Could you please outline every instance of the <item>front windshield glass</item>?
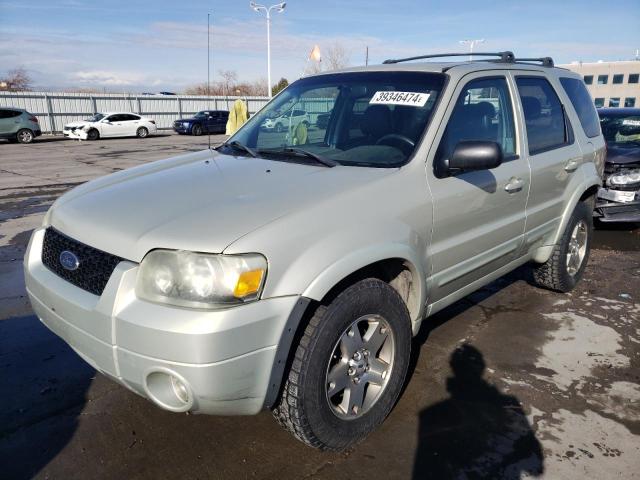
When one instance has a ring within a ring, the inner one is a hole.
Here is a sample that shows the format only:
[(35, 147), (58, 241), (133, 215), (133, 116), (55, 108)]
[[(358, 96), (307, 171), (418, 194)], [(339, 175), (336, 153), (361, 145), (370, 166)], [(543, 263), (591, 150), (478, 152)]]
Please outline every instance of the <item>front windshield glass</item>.
[(98, 113), (93, 116), (87, 119), (86, 121), (91, 122), (97, 122), (104, 118), (105, 116), (105, 115), (101, 113)]
[(208, 112), (204, 111), (200, 111), (195, 114), (195, 117), (204, 117), (208, 115)]
[(414, 151), (431, 116), (445, 79), (443, 74), (415, 72), (355, 72), (323, 75), (301, 79), (291, 85), (250, 119), (227, 143), (238, 142), (250, 148), (264, 158), (288, 160), (295, 156), (295, 160), (304, 161), (292, 150), (303, 150), (344, 165), (356, 166), (395, 167), (406, 163)]
[(602, 131), (606, 142), (618, 146), (638, 146), (640, 143), (640, 115), (636, 114), (610, 114), (599, 112)]

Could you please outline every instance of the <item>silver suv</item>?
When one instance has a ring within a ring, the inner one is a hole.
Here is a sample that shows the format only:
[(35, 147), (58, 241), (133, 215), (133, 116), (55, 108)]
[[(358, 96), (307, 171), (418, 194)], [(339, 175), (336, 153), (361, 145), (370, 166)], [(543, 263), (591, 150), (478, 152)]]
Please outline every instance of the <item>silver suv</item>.
[[(487, 55), (487, 61), (436, 63), (393, 60), (381, 65), (321, 74), (300, 79), (283, 91), (220, 147), (135, 167), (79, 186), (58, 199), (32, 237), (25, 260), (26, 285), (34, 309), (41, 320), (98, 370), (167, 411), (225, 415), (255, 414), (266, 408), (299, 439), (312, 447), (340, 450), (362, 439), (385, 419), (400, 394), (409, 364), (412, 337), (431, 315), (522, 264), (532, 262), (537, 284), (563, 293), (571, 290), (582, 277), (589, 257), (594, 199), (601, 184), (605, 147), (597, 115), (579, 75), (554, 67), (550, 58), (518, 60), (510, 52)], [(261, 128), (266, 119), (303, 109), (311, 118), (330, 110), (326, 127), (280, 132)]]

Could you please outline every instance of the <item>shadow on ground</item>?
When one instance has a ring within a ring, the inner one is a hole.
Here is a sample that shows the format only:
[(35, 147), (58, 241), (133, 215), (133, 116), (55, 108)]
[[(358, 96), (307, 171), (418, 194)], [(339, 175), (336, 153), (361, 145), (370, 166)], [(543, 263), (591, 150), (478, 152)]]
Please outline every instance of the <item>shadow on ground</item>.
[(441, 479), (510, 478), (519, 479), (523, 473), (536, 477), (544, 472), (542, 448), (533, 431), (517, 398), (502, 393), (483, 379), (485, 364), (482, 354), (472, 345), (464, 344), (452, 353), (450, 360), (453, 376), (447, 379), (447, 387), (450, 397), (423, 410), (419, 415), (418, 447), (416, 452), (413, 473), (413, 479)]
[(7, 479), (23, 479), (32, 478), (60, 452), (75, 434), (79, 421), (79, 415), (86, 402), (86, 393), (96, 372), (78, 357), (64, 342), (43, 326), (35, 316), (10, 318), (0, 321), (0, 376), (2, 383), (2, 407), (0, 411), (0, 463), (2, 470), (0, 477)]

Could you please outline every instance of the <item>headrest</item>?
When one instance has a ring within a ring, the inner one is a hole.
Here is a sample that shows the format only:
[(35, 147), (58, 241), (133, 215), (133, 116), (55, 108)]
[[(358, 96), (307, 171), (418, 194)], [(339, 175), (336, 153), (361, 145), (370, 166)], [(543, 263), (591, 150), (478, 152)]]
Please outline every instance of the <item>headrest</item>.
[(527, 120), (535, 119), (541, 116), (541, 109), (542, 109), (540, 100), (538, 98), (530, 96), (523, 96), (521, 99), (524, 113)]
[(361, 130), (367, 135), (377, 138), (381, 137), (392, 132), (392, 121), (390, 109), (385, 105), (370, 105), (364, 112), (361, 125)]

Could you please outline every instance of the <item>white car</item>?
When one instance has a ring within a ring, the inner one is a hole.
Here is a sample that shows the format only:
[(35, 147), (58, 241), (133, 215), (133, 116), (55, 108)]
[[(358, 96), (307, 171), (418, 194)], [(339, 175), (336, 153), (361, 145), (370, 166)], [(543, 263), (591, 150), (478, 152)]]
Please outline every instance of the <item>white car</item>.
[(303, 110), (294, 110), (274, 118), (268, 118), (261, 124), (261, 129), (279, 132), (283, 132), (290, 128), (294, 128), (300, 124), (304, 124), (308, 127), (310, 123), (308, 114)]
[(105, 137), (119, 137), (136, 136), (140, 138), (144, 138), (151, 134), (157, 133), (157, 127), (154, 120), (129, 112), (110, 112), (108, 113), (98, 113), (89, 119), (70, 123), (64, 126), (63, 133), (66, 137), (84, 140), (95, 140)]

